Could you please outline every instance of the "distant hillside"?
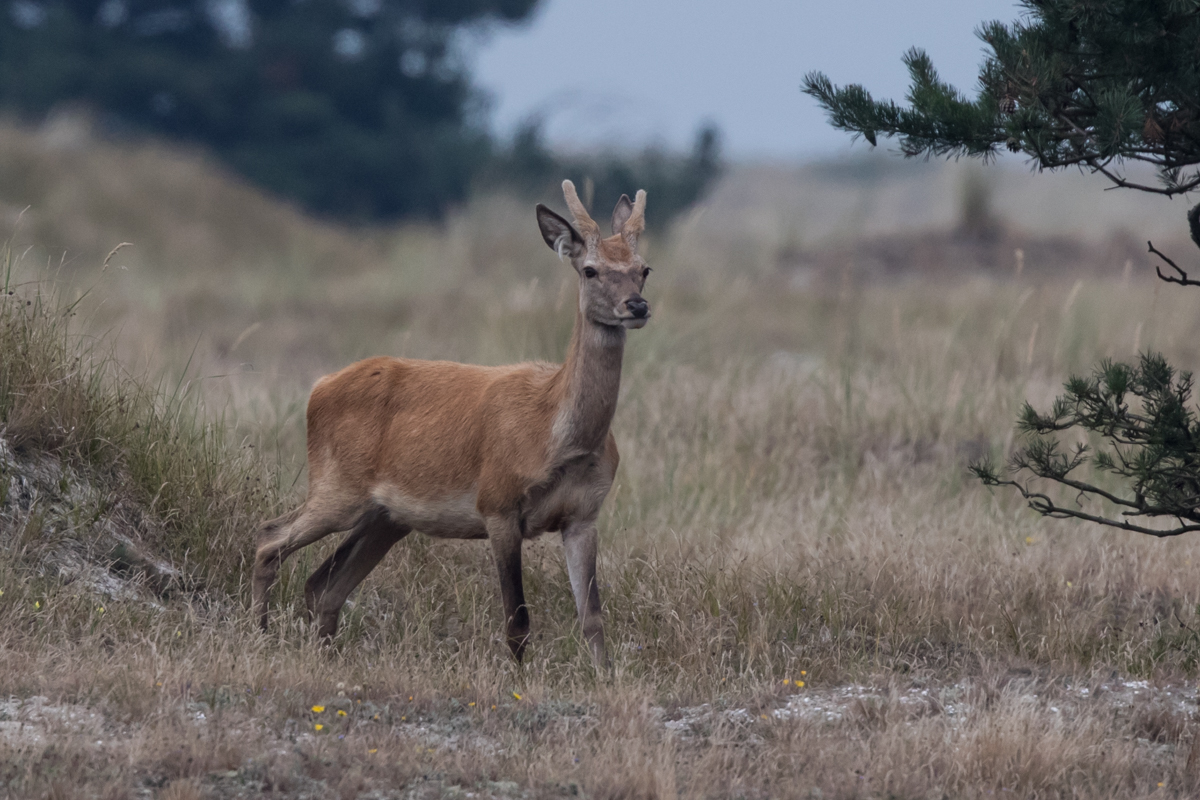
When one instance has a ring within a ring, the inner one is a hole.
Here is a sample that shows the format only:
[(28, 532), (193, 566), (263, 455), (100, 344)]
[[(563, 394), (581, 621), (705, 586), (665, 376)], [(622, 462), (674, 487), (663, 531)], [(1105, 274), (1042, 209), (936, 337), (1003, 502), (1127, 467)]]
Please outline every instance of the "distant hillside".
[[(812, 246), (861, 237), (953, 228), (961, 223), (967, 193), (982, 194), (994, 214), (1023, 235), (1076, 237), (1094, 242), (1105, 239), (1119, 228), (1143, 240), (1187, 237), (1186, 202), (1134, 191), (1107, 191), (1111, 185), (1105, 178), (1073, 171), (1035, 173), (1015, 156), (987, 166), (976, 161), (906, 161), (893, 154), (877, 151), (846, 159), (806, 163), (747, 164), (732, 169), (704, 203), (709, 211), (704, 226), (714, 237), (763, 232), (785, 223), (791, 234)], [(1128, 174), (1153, 184), (1153, 170), (1128, 169)]]
[[(18, 250), (33, 247), (31, 262), (65, 263), (69, 270), (95, 270), (115, 244), (130, 242), (115, 263), (134, 267), (140, 281), (156, 276), (169, 283), (232, 275), (256, 281), (268, 294), (291, 275), (336, 281), (374, 268), (408, 276), (409, 290), (460, 287), (480, 271), (505, 271), (526, 279), (539, 273), (540, 241), (530, 224), (532, 202), (498, 197), (476, 198), (446, 220), (445, 227), (354, 228), (315, 218), (255, 188), (201, 152), (153, 140), (107, 141), (92, 135), (84, 118), (64, 113), (38, 129), (0, 121), (0, 240), (12, 239)], [(1130, 258), (1140, 270), (1148, 237), (1185, 260), (1191, 256), (1182, 204), (1133, 192), (1106, 192), (1106, 182), (1075, 173), (1031, 174), (1018, 162), (986, 166), (971, 162), (907, 162), (881, 152), (822, 164), (731, 165), (707, 199), (673, 225), (670, 237), (657, 230), (647, 246), (677, 262), (676, 278), (695, 270), (767, 277), (811, 271), (840, 273), (849, 257), (870, 275), (948, 269), (965, 274), (972, 267), (1012, 270), (1016, 248), (1024, 250), (1031, 271), (1120, 270)], [(466, 248), (473, 268), (465, 275), (448, 266), (461, 260), (457, 249)], [(974, 223), (995, 228), (981, 240), (963, 227)]]
[(1132, 191), (1110, 192), (1107, 180), (1076, 172), (1034, 174), (1013, 158), (987, 166), (976, 162), (908, 161), (879, 152), (849, 159), (821, 163), (742, 165), (730, 170), (708, 199), (676, 228), (677, 258), (684, 264), (713, 273), (730, 270), (747, 277), (784, 278), (799, 284), (824, 276), (839, 281), (849, 273), (865, 278), (922, 274), (967, 278), (985, 273), (1001, 275), (1024, 268), (1035, 274), (1122, 274), (1128, 266), (1134, 275), (1152, 270), (1145, 243), (1148, 239), (1187, 262), (1196, 252), (1187, 235), (1186, 203)]
[(344, 228), (312, 219), (293, 207), (268, 196), (200, 152), (147, 139), (116, 143), (93, 138), (84, 119), (64, 114), (37, 129), (0, 121), (0, 236), (20, 247), (33, 246), (41, 259), (86, 268), (96, 267), (116, 244), (127, 241), (135, 246), (121, 252), (121, 262), (167, 272), (243, 270), (265, 264), (304, 268), (358, 265), (370, 257), (370, 246)]

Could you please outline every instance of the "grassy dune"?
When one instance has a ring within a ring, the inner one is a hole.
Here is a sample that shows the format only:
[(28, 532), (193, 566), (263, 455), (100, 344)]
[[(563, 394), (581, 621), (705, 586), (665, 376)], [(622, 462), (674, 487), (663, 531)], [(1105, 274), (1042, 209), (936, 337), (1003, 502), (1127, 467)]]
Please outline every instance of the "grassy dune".
[(791, 234), (776, 227), (753, 237), (722, 236), (698, 214), (650, 241), (652, 324), (631, 336), (615, 428), (623, 463), (601, 519), (601, 582), (614, 674), (596, 676), (579, 639), (560, 545), (549, 536), (526, 547), (526, 585), (536, 635), (524, 666), (513, 664), (501, 639), (501, 612), (486, 546), (408, 537), (354, 596), (335, 646), (320, 649), (302, 620), (302, 581), (336, 544), (335, 537), (295, 557), (282, 572), (270, 633), (257, 633), (248, 619), (247, 561), (255, 522), (303, 498), (303, 402), (313, 377), (377, 352), (493, 363), (562, 356), (572, 319), (573, 279), (540, 241), (528, 207), (495, 197), (465, 210), (442, 227), (366, 233), (372, 255), (322, 269), (272, 257), (234, 269), (120, 260), (51, 273), (15, 256), (13, 293), (0, 300), (0, 698), (0, 788), (13, 797), (584, 797), (1186, 797), (1200, 789), (1197, 702), (1200, 548), (1190, 539), (1159, 541), (1036, 517), (1009, 495), (988, 493), (965, 474), (967, 460), (1012, 446), (1012, 421), (1023, 400), (1045, 407), (1068, 372), (1155, 347), (1184, 368), (1200, 365), (1199, 298), (1155, 283), (1143, 261), (1124, 274), (974, 268), (932, 278), (867, 279), (851, 266), (803, 279), (775, 265)]

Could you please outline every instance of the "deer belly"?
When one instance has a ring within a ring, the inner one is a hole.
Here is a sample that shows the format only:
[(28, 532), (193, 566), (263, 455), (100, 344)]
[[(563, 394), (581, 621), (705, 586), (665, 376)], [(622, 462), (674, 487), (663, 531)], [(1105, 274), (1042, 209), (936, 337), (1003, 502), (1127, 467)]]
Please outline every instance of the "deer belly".
[(441, 538), (486, 538), (486, 528), (484, 520), (477, 510), (475, 492), (469, 492), (437, 498), (420, 498), (409, 495), (394, 486), (381, 486), (372, 492), (373, 499), (386, 509), (390, 518), (398, 524), (404, 525), (428, 535)]

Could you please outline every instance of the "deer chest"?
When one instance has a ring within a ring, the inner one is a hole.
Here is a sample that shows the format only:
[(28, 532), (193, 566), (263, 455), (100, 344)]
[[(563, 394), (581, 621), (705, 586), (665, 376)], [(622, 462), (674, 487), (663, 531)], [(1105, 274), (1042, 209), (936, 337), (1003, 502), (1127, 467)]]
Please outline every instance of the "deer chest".
[(588, 454), (571, 460), (553, 470), (548, 480), (531, 488), (523, 498), (520, 509), (523, 535), (528, 539), (544, 533), (562, 530), (573, 522), (590, 521), (595, 519), (612, 483), (611, 471), (603, 464), (599, 454)]

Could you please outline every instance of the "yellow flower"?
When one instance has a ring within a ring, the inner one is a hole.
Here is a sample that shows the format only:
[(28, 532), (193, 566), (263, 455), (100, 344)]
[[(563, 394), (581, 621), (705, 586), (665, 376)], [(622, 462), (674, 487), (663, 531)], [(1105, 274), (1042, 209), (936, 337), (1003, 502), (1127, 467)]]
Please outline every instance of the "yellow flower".
[(494, 703), (491, 707), (491, 710), (495, 711), (497, 707)]
[(512, 696), (518, 701), (522, 700), (522, 699), (521, 695), (514, 691), (513, 693), (512, 691)]
[(801, 670), (800, 673), (801, 676), (806, 676), (807, 674), (806, 670)]
[(1025, 544), (1030, 545), (1034, 544), (1034, 538), (1031, 536), (1027, 536), (1025, 539)]
[(1158, 788), (1162, 788), (1164, 785), (1164, 783), (1162, 782), (1158, 782), (1157, 786)]
[(316, 713), (322, 713), (325, 709), (325, 705), (314, 705), (311, 710)]
[(1073, 585), (1072, 581), (1066, 581), (1066, 586), (1069, 588), (1073, 586)]
[(343, 710), (339, 709), (337, 712), (337, 716), (342, 717), (343, 717), (347, 716), (347, 712)]
[(377, 748), (373, 748), (368, 750), (369, 755), (370, 754), (374, 754), (378, 752)]
[(103, 606), (99, 606), (97, 609), (99, 613), (103, 613), (105, 612), (105, 608)]
[(409, 696), (408, 700), (411, 702), (413, 700), (413, 696)]
[(760, 715), (763, 720), (767, 720), (768, 718), (769, 717), (765, 714), (762, 714)]
[(468, 705), (469, 707), (473, 707), (477, 704), (474, 702), (469, 702)]
[(406, 716), (402, 716), (401, 719), (402, 722), (406, 721)]
[(319, 732), (319, 731), (323, 730), (324, 726), (323, 724), (318, 723), (314, 725), (314, 729)]
[(162, 685), (163, 685), (161, 681), (157, 682), (156, 683), (156, 687), (162, 687)]
[(783, 679), (782, 682), (783, 685), (786, 686), (790, 684), (790, 680), (788, 679)]
[(804, 688), (806, 682), (802, 681), (797, 681), (795, 685), (799, 688)]
[(41, 604), (40, 601), (35, 601), (35, 609), (39, 609), (41, 608)]

